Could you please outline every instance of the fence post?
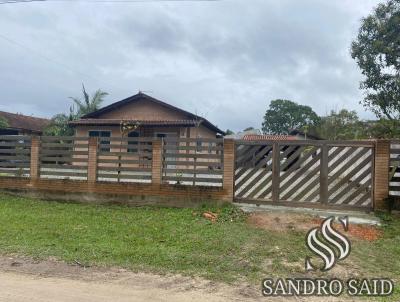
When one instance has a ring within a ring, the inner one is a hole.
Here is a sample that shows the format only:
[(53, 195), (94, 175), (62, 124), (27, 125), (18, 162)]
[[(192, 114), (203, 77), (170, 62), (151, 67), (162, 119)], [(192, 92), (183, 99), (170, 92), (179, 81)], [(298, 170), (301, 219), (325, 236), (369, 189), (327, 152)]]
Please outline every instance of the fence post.
[(323, 143), (321, 147), (320, 171), (320, 202), (323, 203), (328, 203), (328, 197), (329, 199), (328, 192), (328, 168), (329, 170), (328, 163), (328, 151), (329, 153), (328, 147), (326, 143)]
[(155, 185), (161, 185), (162, 181), (162, 153), (163, 145), (161, 139), (156, 139), (158, 140), (153, 140), (152, 147), (152, 184)]
[(31, 145), (30, 166), (30, 176), (31, 182), (34, 182), (38, 180), (40, 176), (39, 153), (40, 155), (40, 138), (37, 136), (32, 136), (31, 139)]
[(374, 210), (379, 209), (386, 209), (385, 200), (389, 194), (389, 175), (390, 153), (390, 140), (376, 140), (375, 147), (375, 161), (374, 165), (375, 169), (374, 174), (374, 186), (373, 190), (374, 196)]
[(226, 193), (225, 201), (233, 202), (234, 196), (234, 184), (235, 162), (235, 141), (232, 139), (224, 139), (223, 149), (223, 188)]
[(280, 178), (280, 148), (279, 143), (275, 142), (273, 143), (272, 156), (272, 201), (275, 202), (279, 202)]
[(97, 160), (98, 142), (98, 138), (96, 137), (89, 137), (88, 146), (88, 161), (87, 180), (89, 184), (94, 184), (97, 180)]

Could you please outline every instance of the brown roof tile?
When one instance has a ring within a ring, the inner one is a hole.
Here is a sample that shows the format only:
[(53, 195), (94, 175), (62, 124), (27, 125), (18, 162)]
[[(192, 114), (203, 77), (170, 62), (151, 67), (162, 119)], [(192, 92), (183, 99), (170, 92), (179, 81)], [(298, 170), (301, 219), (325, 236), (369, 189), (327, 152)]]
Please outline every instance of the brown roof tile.
[(283, 135), (245, 135), (243, 138), (243, 140), (250, 141), (273, 141), (284, 140), (288, 141), (297, 140), (299, 139), (295, 136)]
[(2, 117), (7, 120), (8, 124), (8, 128), (16, 129), (27, 130), (35, 132), (42, 132), (45, 127), (50, 123), (49, 119), (35, 117), (1, 111), (0, 112), (0, 117)]

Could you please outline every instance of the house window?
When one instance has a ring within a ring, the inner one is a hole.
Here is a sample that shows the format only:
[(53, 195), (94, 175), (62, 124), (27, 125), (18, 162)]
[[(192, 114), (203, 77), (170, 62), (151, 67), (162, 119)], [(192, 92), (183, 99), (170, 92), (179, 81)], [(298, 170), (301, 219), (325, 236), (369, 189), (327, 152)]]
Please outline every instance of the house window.
[[(138, 151), (138, 141), (128, 141), (128, 147), (127, 152), (137, 153)], [(135, 131), (133, 131), (128, 134), (129, 139), (130, 138), (138, 138), (139, 136), (139, 132)]]
[[(89, 137), (110, 138), (108, 137), (111, 137), (111, 132), (109, 131), (100, 131), (94, 130), (96, 131), (89, 131)], [(103, 140), (100, 139), (100, 144), (105, 145), (110, 145), (110, 140), (105, 139)], [(105, 152), (110, 152), (110, 148), (104, 147), (103, 146), (100, 150), (100, 151)]]

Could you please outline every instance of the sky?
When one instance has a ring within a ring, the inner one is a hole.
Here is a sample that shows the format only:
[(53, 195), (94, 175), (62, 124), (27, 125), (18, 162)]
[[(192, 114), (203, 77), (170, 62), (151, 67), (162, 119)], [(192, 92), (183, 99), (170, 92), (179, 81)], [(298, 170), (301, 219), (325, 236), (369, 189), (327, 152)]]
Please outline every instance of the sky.
[(100, 89), (109, 93), (104, 106), (135, 94), (140, 91), (183, 109), (205, 117), (220, 128), (238, 131), (251, 126), (259, 129), (271, 99), (288, 99), (311, 107), (320, 115), (343, 108), (357, 111), (360, 117), (366, 119), (374, 117), (360, 105), (363, 95), (358, 86), (362, 76), (355, 62), (350, 55), (350, 44), (357, 34), (361, 18), (368, 15), (379, 1), (373, 0), (230, 0), (193, 2), (191, 1), (118, 3), (70, 1), (20, 3), (0, 5), (0, 110), (48, 118), (60, 112), (67, 113), (71, 104), (69, 97), (80, 97), (82, 82), (90, 93)]

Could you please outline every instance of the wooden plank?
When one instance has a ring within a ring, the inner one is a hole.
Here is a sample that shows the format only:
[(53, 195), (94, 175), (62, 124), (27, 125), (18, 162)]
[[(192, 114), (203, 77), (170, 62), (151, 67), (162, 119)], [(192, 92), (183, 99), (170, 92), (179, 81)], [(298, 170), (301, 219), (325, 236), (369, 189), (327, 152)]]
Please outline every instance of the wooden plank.
[(31, 150), (23, 149), (1, 149), (0, 147), (0, 154), (30, 154), (31, 152)]
[(170, 176), (163, 176), (163, 180), (172, 181), (184, 181), (193, 182), (193, 179), (196, 183), (200, 182), (205, 183), (222, 183), (223, 181), (221, 177), (221, 179), (217, 178), (202, 178), (188, 177)]
[(86, 169), (89, 167), (86, 165), (71, 165), (53, 164), (41, 164), (40, 166), (41, 168), (54, 169), (75, 169), (79, 170)]
[(20, 160), (25, 161), (30, 160), (30, 156), (26, 155), (7, 155), (9, 156), (4, 155), (0, 155), (0, 160)]
[(84, 151), (66, 150), (68, 151), (62, 150), (53, 150), (41, 149), (40, 152), (40, 156), (42, 157), (46, 157), (64, 155), (88, 155), (88, 151)]
[[(164, 160), (163, 165), (165, 166), (170, 165), (189, 166), (193, 166), (194, 161), (186, 161), (168, 160)], [(221, 161), (215, 162), (198, 162), (200, 161), (196, 162), (196, 166), (201, 166), (218, 167), (223, 167), (223, 163)]]
[(98, 171), (112, 171), (137, 172), (151, 172), (152, 170), (151, 168), (143, 167), (98, 167)]
[[(347, 197), (343, 202), (343, 203), (347, 204), (351, 202), (362, 193), (366, 191), (371, 185), (372, 183), (372, 179), (370, 179), (367, 181), (358, 188), (357, 189), (357, 190)], [(370, 197), (372, 200), (371, 192), (366, 192), (369, 198)], [(358, 203), (360, 200), (357, 201), (357, 202)], [(333, 200), (332, 202), (334, 202)], [(361, 203), (363, 203), (362, 201)]]
[(87, 162), (88, 160), (88, 158), (70, 157), (62, 156), (64, 157), (40, 157), (40, 161), (43, 162), (55, 162), (53, 161), (60, 162)]
[(164, 137), (164, 142), (168, 143), (185, 142), (195, 142), (195, 143), (199, 142), (210, 143), (210, 142), (214, 143), (218, 143), (223, 144), (223, 139), (211, 138), (172, 138), (166, 137), (165, 139)]
[(30, 166), (30, 161), (20, 162), (16, 163), (10, 162), (4, 162), (0, 161), (0, 167), (7, 168), (22, 168), (20, 167), (25, 168), (23, 167), (29, 168)]
[(266, 187), (266, 190), (262, 193), (260, 194), (259, 198), (264, 198), (271, 193), (272, 193), (272, 172), (271, 175), (270, 175), (251, 192), (248, 196), (250, 198), (252, 198), (257, 195), (260, 191)]
[(200, 174), (221, 175), (223, 175), (223, 171), (222, 170), (218, 170), (200, 169), (183, 169), (177, 168), (175, 169), (163, 169), (163, 172), (166, 173), (180, 173), (195, 174), (193, 173)]
[[(350, 171), (349, 170), (348, 174), (344, 177), (337, 183), (331, 188), (329, 190), (329, 195), (331, 195), (335, 192), (342, 186), (347, 182), (363, 168), (369, 163), (370, 163), (371, 159), (369, 157), (365, 159), (359, 164)], [(370, 167), (365, 170), (369, 173), (373, 173), (371, 171), (371, 168)]]
[(100, 141), (100, 142), (98, 145), (99, 148), (122, 149), (120, 150), (133, 149), (137, 149), (140, 145), (141, 149), (148, 149), (150, 152), (152, 149), (152, 144), (145, 144), (142, 142), (137, 142), (130, 144), (109, 144), (101, 143), (104, 141)]
[(106, 163), (115, 164), (138, 164), (151, 165), (152, 161), (151, 159), (140, 159), (136, 160), (118, 159), (102, 159), (98, 158), (97, 163), (98, 161), (98, 164)]
[(12, 135), (0, 135), (0, 140), (6, 140), (13, 141), (18, 140), (31, 141), (31, 137), (29, 136)]
[(222, 155), (218, 154), (198, 154), (200, 153), (194, 154), (176, 153), (171, 153), (165, 154), (164, 152), (163, 157), (166, 158), (191, 158), (195, 159), (199, 158), (206, 159), (222, 159)]
[(167, 152), (167, 151), (172, 150), (184, 150), (203, 151), (222, 151), (224, 150), (223, 146), (182, 146), (178, 146), (164, 145), (163, 150)]
[(99, 153), (98, 151), (98, 156), (113, 156), (132, 157), (152, 157), (152, 152), (143, 152), (139, 154), (140, 153), (132, 152), (128, 152), (124, 151), (120, 152), (116, 152), (100, 151)]
[[(354, 156), (346, 163), (331, 176), (328, 181), (329, 184), (335, 180), (349, 169), (360, 159), (370, 151), (369, 149), (364, 148)], [(366, 164), (373, 159), (371, 157), (370, 155), (365, 159), (364, 159), (362, 163)], [(348, 157), (342, 157), (337, 160), (342, 164), (344, 160), (348, 159)], [(330, 172), (334, 170), (330, 168)], [(358, 168), (360, 165), (359, 163)], [(365, 160), (367, 159), (368, 161)]]
[(279, 197), (280, 171), (280, 147), (278, 143), (274, 143), (273, 146), (272, 167), (272, 200), (273, 202), (277, 202), (279, 201)]
[(42, 142), (41, 144), (41, 148), (49, 149), (62, 148), (67, 148), (71, 149), (80, 148), (84, 148), (88, 149), (88, 144), (86, 143), (87, 144), (62, 143), (48, 143)]
[(118, 182), (123, 182), (123, 179), (129, 179), (144, 180), (151, 179), (151, 175), (143, 175), (145, 174), (140, 175), (124, 174), (125, 173), (116, 174), (106, 173), (103, 171), (99, 171), (99, 172), (97, 175), (97, 179), (102, 178), (119, 179), (120, 181)]
[(342, 190), (331, 199), (332, 204), (337, 202), (353, 188), (358, 185), (360, 185), (361, 181), (369, 175), (370, 175), (370, 173), (369, 169), (367, 169), (355, 179), (349, 183), (348, 184), (349, 178), (346, 182), (342, 183), (345, 185), (343, 186), (338, 188), (336, 191), (341, 188)]
[[(316, 166), (311, 172), (307, 173), (307, 177), (301, 177), (306, 174), (303, 172), (299, 173), (297, 170), (296, 174), (292, 178), (296, 181), (299, 179), (301, 179), (297, 184), (292, 187), (289, 191), (285, 193), (282, 199), (287, 199), (293, 195), (298, 191), (312, 178), (320, 172), (320, 166)], [(294, 183), (289, 180), (285, 184), (285, 189)], [(281, 188), (281, 193), (285, 190)], [(319, 182), (320, 180), (318, 179), (315, 181)]]
[(328, 146), (324, 144), (324, 145), (321, 146), (321, 154), (320, 169), (319, 173), (320, 179), (320, 202), (325, 203), (329, 202), (328, 201), (328, 172), (329, 170), (328, 165), (328, 161), (329, 151)]
[[(246, 182), (260, 169), (268, 169), (272, 167), (271, 165), (268, 165), (268, 163), (272, 158), (272, 152), (268, 152), (268, 154), (266, 158), (262, 160), (259, 160), (258, 164), (252, 168), (248, 168), (245, 166), (240, 167), (243, 168), (236, 174), (235, 172), (235, 180), (239, 179), (244, 173), (248, 172), (248, 173), (241, 181), (238, 185), (239, 186)], [(253, 171), (248, 171), (251, 170)]]
[(70, 171), (72, 172), (64, 171), (49, 171), (40, 169), (40, 176), (58, 176), (77, 177), (85, 177), (87, 176), (87, 172), (82, 172)]
[(68, 136), (67, 136), (41, 136), (40, 138), (42, 142), (46, 142), (63, 141), (80, 141), (89, 140), (89, 137)]
[(9, 147), (23, 147), (27, 149), (29, 149), (31, 147), (31, 143), (29, 142), (25, 142), (21, 143), (17, 141), (15, 142), (8, 142), (0, 141), (0, 148)]

